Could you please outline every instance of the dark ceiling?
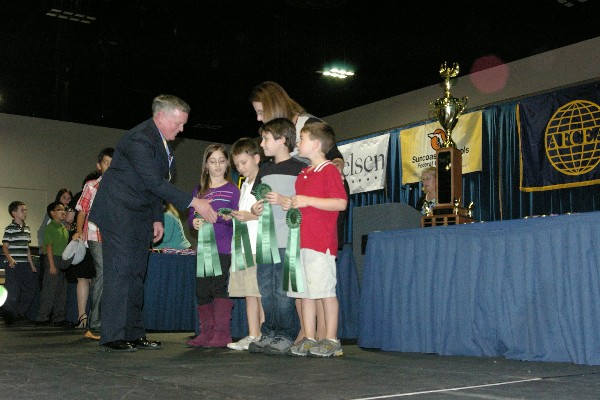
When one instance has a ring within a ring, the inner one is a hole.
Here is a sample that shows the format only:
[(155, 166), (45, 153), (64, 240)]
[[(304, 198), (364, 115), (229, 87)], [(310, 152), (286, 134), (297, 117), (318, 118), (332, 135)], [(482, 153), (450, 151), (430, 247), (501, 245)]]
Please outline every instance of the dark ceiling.
[[(149, 117), (151, 98), (160, 93), (176, 94), (192, 106), (189, 122), (181, 136), (230, 144), (238, 137), (257, 134), (258, 123), (248, 100), (249, 91), (265, 79), (278, 82), (302, 105), (317, 116), (325, 116), (440, 82), (438, 67), (444, 61), (461, 63), (461, 75), (470, 72), (478, 59), (492, 55), (509, 62), (591, 38), (600, 36), (599, 0), (410, 1), (292, 0), (171, 0), (56, 0), (52, 1), (0, 0), (0, 112), (127, 129)], [(344, 62), (357, 73), (353, 78), (335, 81), (316, 73), (334, 61)], [(52, 8), (96, 17), (90, 24), (47, 16)]]

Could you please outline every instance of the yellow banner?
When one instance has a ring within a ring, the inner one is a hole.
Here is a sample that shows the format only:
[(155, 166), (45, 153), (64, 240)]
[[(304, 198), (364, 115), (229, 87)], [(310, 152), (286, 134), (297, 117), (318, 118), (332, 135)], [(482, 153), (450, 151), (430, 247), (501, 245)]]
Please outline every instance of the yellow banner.
[[(440, 148), (442, 143), (446, 138), (446, 133), (437, 121), (400, 131), (399, 137), (402, 161), (402, 184), (414, 183), (420, 181), (420, 175), (422, 170), (428, 167), (436, 165), (436, 150)], [(482, 170), (482, 158), (481, 154), (482, 144), (482, 111), (475, 111), (461, 116), (452, 133), (452, 138), (456, 144), (456, 147), (462, 151), (462, 173), (468, 173)]]

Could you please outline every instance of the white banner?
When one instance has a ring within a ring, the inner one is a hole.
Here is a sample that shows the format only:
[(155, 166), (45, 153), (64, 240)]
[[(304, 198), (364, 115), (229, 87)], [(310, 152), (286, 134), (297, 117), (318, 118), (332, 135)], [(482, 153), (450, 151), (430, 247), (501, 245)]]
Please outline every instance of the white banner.
[(390, 134), (389, 133), (339, 146), (338, 147), (344, 158), (344, 166), (343, 173), (349, 185), (351, 194), (376, 190), (384, 188), (385, 182)]

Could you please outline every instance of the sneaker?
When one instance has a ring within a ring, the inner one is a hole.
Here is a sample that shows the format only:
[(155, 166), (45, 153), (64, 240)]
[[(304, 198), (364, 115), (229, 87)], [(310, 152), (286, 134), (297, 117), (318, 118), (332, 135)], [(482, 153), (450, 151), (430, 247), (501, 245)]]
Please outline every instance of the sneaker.
[(320, 357), (343, 356), (343, 351), (339, 340), (323, 339), (316, 345), (309, 349), (307, 355), (310, 357)]
[(247, 350), (250, 344), (251, 343), (260, 340), (260, 337), (252, 336), (247, 336), (237, 342), (227, 344), (227, 348), (240, 351)]
[(269, 355), (284, 355), (293, 344), (292, 340), (280, 336), (276, 336), (270, 344), (266, 345), (263, 349), (263, 353)]
[(291, 346), (288, 350), (287, 354), (295, 356), (306, 356), (309, 350), (313, 347), (319, 343), (314, 339), (310, 339), (305, 337), (299, 342)]
[(262, 337), (257, 341), (251, 342), (248, 347), (248, 351), (252, 353), (263, 353), (264, 351), (264, 347), (271, 343), (274, 339), (273, 337), (264, 336), (260, 336)]

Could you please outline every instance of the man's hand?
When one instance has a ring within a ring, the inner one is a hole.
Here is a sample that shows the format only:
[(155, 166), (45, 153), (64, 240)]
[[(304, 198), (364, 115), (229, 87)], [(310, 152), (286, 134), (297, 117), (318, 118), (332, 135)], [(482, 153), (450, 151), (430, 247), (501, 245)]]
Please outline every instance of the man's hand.
[(161, 240), (162, 237), (164, 233), (164, 228), (162, 222), (157, 221), (153, 223), (153, 242), (155, 243)]
[(215, 223), (217, 219), (217, 214), (212, 208), (209, 201), (205, 199), (194, 198), (191, 205), (198, 214), (206, 221), (211, 223)]

